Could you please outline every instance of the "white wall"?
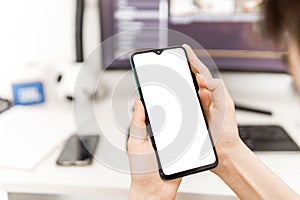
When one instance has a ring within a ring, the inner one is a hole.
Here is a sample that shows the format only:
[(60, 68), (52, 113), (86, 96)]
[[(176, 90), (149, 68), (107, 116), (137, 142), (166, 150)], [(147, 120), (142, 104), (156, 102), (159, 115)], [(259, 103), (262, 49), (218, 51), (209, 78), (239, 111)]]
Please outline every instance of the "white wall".
[[(30, 62), (47, 63), (63, 63), (75, 61), (74, 26), (75, 22), (74, 18), (75, 12), (75, 0), (0, 0), (0, 68), (8, 66), (12, 64), (22, 64)], [(100, 40), (97, 4), (97, 0), (88, 0), (86, 5), (85, 28), (84, 37), (85, 35), (85, 48), (86, 54), (96, 46)]]

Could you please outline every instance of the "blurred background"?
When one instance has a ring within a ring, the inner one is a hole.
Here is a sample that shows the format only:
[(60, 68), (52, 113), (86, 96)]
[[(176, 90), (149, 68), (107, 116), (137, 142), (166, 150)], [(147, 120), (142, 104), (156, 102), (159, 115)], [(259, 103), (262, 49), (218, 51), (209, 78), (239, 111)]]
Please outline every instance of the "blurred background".
[[(94, 0), (1, 0), (0, 7), (0, 133), (0, 188), (3, 199), (69, 199), (127, 199), (128, 189), (130, 185), (130, 175), (111, 168), (100, 162), (91, 162), (84, 166), (61, 166), (57, 162), (68, 143), (70, 136), (77, 135), (78, 129), (101, 136), (94, 155), (106, 155), (118, 164), (128, 166), (127, 156), (124, 162), (109, 152), (103, 142), (105, 137), (119, 149), (126, 153), (127, 134), (134, 96), (130, 92), (136, 88), (130, 69), (129, 56), (133, 50), (148, 48), (159, 48), (176, 45), (190, 44), (199, 57), (203, 54), (202, 46), (212, 58), (227, 86), (236, 104), (238, 123), (242, 140), (277, 174), (291, 187), (299, 193), (300, 187), (295, 170), (299, 176), (300, 113), (300, 99), (295, 87), (296, 77), (289, 74), (288, 57), (289, 49), (285, 40), (276, 44), (265, 36), (262, 24), (264, 5), (264, 0)], [(205, 172), (185, 178), (179, 190), (178, 199), (236, 199), (235, 194), (217, 177), (211, 173)], [(80, 126), (74, 122), (73, 103), (79, 100), (89, 102), (94, 101), (95, 116), (101, 127), (101, 132), (90, 122), (88, 116)], [(94, 55), (99, 62), (76, 95), (74, 89), (79, 72)], [(100, 72), (103, 76), (103, 86), (94, 91), (92, 85)], [(187, 40), (176, 40), (164, 30), (168, 29), (186, 36)], [(115, 120), (115, 116), (123, 116), (127, 117), (121, 122), (127, 131), (122, 131)], [(69, 155), (76, 154), (76, 146), (68, 150)], [(112, 108), (113, 100), (117, 104), (116, 108)], [(287, 39), (284, 32), (281, 39)], [(99, 45), (109, 39), (106, 45)], [(193, 46), (193, 42), (201, 44)], [(113, 37), (120, 33), (119, 37)]]
[[(18, 0), (11, 0), (13, 1), (2, 2), (0, 20), (2, 28), (1, 39), (1, 44), (0, 51), (3, 65), (22, 64), (30, 62), (51, 63), (65, 63), (75, 61), (75, 15), (76, 1), (72, 0), (66, 0), (62, 1), (56, 0), (45, 0), (41, 1), (33, 0), (24, 1)], [(99, 23), (98, 4), (98, 0), (86, 0), (86, 7), (84, 29), (85, 33), (84, 44), (87, 52), (91, 51), (100, 41), (100, 32)]]

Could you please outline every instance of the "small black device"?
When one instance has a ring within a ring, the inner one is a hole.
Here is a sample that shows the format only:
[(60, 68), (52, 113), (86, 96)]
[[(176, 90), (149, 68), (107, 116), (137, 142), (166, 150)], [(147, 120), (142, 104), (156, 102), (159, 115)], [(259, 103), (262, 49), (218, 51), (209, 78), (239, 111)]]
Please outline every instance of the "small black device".
[(247, 146), (253, 151), (298, 151), (300, 150), (298, 146), (297, 145), (283, 128), (279, 126), (275, 125), (239, 125), (239, 133), (240, 137)]
[(0, 98), (0, 113), (1, 113), (9, 109), (12, 105), (12, 103), (10, 101), (6, 99)]
[(86, 135), (82, 136), (76, 135), (72, 135), (67, 141), (64, 148), (56, 162), (58, 164), (56, 165), (67, 166), (74, 165), (79, 166), (83, 166), (91, 164), (93, 156), (95, 152), (98, 143), (99, 137), (99, 135)]
[(154, 49), (136, 52), (132, 54), (130, 59), (132, 68), (137, 84), (140, 97), (145, 109), (147, 129), (154, 149), (156, 152), (156, 156), (159, 167), (160, 176), (166, 180), (173, 179), (211, 169), (217, 166), (218, 161), (216, 153), (198, 93), (198, 86), (195, 75), (192, 71), (184, 48), (179, 46), (160, 49)]

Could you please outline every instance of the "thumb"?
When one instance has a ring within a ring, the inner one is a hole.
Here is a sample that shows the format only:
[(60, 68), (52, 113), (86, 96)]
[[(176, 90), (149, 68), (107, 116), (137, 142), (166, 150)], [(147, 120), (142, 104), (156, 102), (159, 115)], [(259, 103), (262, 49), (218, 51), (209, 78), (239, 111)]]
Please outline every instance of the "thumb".
[(136, 99), (134, 103), (134, 110), (133, 115), (131, 120), (130, 133), (129, 141), (131, 141), (135, 143), (143, 142), (146, 138), (147, 140), (147, 135), (145, 119), (145, 113), (144, 108), (142, 102), (138, 99)]
[(145, 119), (145, 111), (142, 103), (138, 98), (134, 104), (134, 112), (132, 118), (130, 130), (130, 136), (127, 143), (128, 147), (128, 152), (130, 168), (132, 174), (139, 173), (143, 173), (157, 171), (158, 167), (156, 160), (156, 156), (153, 148), (147, 136), (146, 126)]
[(139, 100), (141, 99), (136, 99), (134, 103), (134, 110), (132, 118), (132, 125), (140, 126), (141, 127), (145, 127), (146, 123), (145, 125), (145, 113), (143, 105), (141, 101)]

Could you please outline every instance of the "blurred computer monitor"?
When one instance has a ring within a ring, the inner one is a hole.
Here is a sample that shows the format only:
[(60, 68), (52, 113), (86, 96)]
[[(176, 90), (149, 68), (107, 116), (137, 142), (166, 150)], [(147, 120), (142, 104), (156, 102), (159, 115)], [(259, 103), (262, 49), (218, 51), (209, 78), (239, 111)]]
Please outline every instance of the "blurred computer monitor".
[[(211, 56), (220, 70), (282, 72), (286, 71), (284, 60), (285, 50), (283, 46), (277, 46), (269, 40), (264, 39), (261, 34), (259, 22), (262, 16), (262, 7), (259, 3), (263, 0), (155, 0), (99, 0), (101, 25), (101, 39), (103, 41), (119, 33), (124, 31), (148, 27), (156, 27), (167, 28), (178, 31), (187, 35), (201, 44)], [(142, 34), (136, 34), (129, 37), (117, 37), (110, 47), (103, 47), (102, 52), (102, 58), (104, 66), (114, 69), (129, 69), (130, 65), (127, 56), (119, 56), (132, 49), (143, 48), (156, 48), (163, 45), (159, 44), (161, 35), (155, 29)], [(174, 45), (174, 40), (172, 44), (167, 42), (164, 46)], [(196, 53), (200, 49), (195, 49)]]

